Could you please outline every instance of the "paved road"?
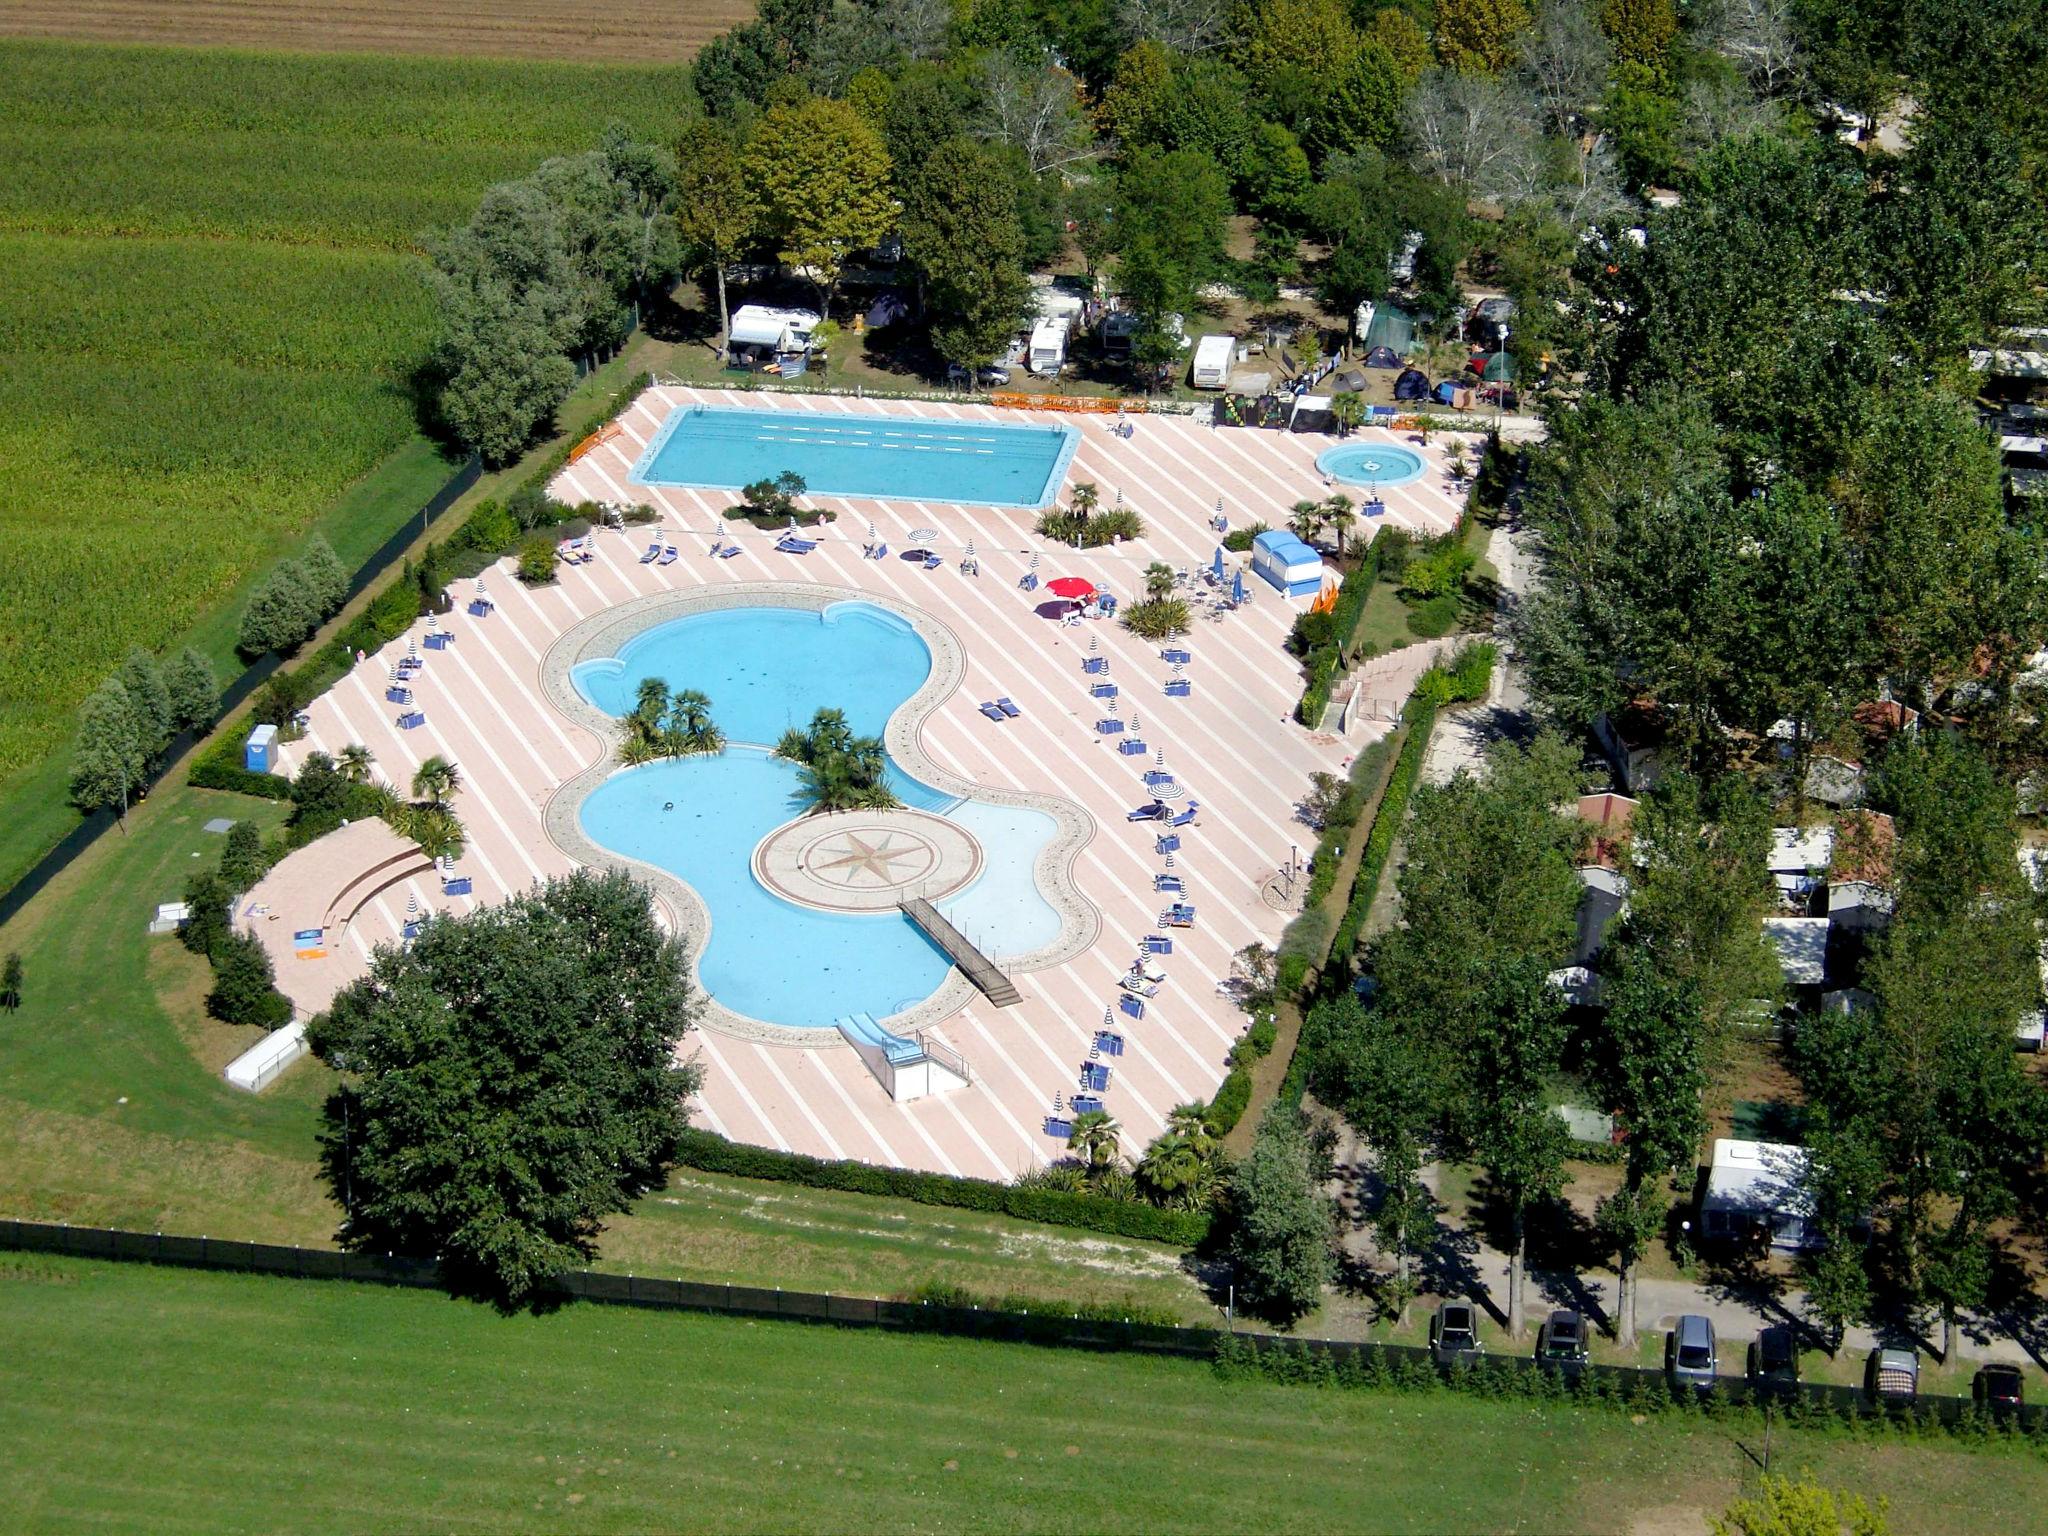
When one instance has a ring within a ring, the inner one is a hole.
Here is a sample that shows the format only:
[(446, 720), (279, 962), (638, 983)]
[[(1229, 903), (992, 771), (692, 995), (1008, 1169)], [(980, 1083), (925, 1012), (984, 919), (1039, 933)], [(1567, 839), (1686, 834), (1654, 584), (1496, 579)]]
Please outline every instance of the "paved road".
[(1462, 768), (1476, 771), (1487, 744), (1503, 738), (1524, 739), (1533, 728), (1527, 691), (1507, 640), (1506, 621), (1536, 579), (1534, 539), (1513, 514), (1492, 532), (1486, 554), (1498, 573), (1499, 591), (1495, 638), (1501, 649), (1488, 697), (1480, 707), (1458, 711), (1442, 720), (1436, 728), (1424, 766), (1425, 782), (1443, 783)]

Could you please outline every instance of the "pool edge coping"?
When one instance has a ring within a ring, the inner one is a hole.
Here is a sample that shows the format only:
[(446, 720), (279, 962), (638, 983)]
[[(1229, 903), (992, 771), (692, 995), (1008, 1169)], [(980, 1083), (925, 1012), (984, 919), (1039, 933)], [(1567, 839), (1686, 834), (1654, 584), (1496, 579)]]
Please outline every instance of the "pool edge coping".
[[(699, 1027), (752, 1043), (813, 1049), (849, 1048), (833, 1026), (795, 1027), (752, 1018), (720, 1005), (702, 984), (696, 968), (712, 931), (710, 910), (693, 887), (668, 871), (599, 846), (580, 828), (580, 807), (591, 792), (621, 769), (615, 758), (624, 730), (618, 721), (585, 700), (570, 675), (583, 662), (613, 656), (634, 637), (662, 624), (701, 613), (752, 607), (797, 609), (821, 614), (843, 602), (872, 606), (911, 625), (933, 660), (925, 681), (892, 713), (884, 729), (884, 747), (901, 768), (929, 786), (959, 797), (1035, 811), (1052, 817), (1054, 829), (1034, 861), (1033, 882), (1060, 920), (1060, 933), (1048, 944), (1000, 962), (1005, 974), (1047, 969), (1083, 954), (1102, 935), (1102, 913), (1077, 887), (1072, 872), (1081, 852), (1095, 836), (1096, 822), (1082, 806), (1062, 796), (976, 784), (940, 767), (922, 748), (924, 721), (958, 690), (965, 675), (965, 650), (952, 630), (934, 615), (899, 600), (826, 584), (774, 581), (642, 595), (580, 620), (552, 642), (539, 661), (540, 692), (558, 712), (601, 742), (597, 758), (561, 781), (542, 803), (541, 824), (551, 844), (577, 864), (629, 873), (648, 882), (673, 919), (675, 935), (690, 946), (689, 965)], [(954, 967), (936, 992), (915, 1006), (880, 1020), (900, 1034), (933, 1027), (968, 1007), (981, 993)]]

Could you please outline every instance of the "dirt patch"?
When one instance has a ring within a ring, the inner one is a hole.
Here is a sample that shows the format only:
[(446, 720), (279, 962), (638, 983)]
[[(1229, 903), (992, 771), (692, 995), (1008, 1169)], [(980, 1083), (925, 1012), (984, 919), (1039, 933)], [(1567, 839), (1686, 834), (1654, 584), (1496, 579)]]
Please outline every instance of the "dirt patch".
[(1710, 1529), (1708, 1512), (1696, 1506), (1684, 1505), (1662, 1505), (1640, 1510), (1631, 1515), (1626, 1529), (1629, 1536), (1708, 1536)]
[(510, 57), (584, 62), (669, 63), (688, 59), (712, 38), (754, 15), (750, 0), (497, 0), (483, 6), (451, 0), (190, 0), (0, 0), (0, 35), (328, 52), (345, 51)]

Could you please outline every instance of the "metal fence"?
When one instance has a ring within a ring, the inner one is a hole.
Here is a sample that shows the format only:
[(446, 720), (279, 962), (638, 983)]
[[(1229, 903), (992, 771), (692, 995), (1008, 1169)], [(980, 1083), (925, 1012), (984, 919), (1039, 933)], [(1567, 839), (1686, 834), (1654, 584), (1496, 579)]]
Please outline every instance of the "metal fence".
[[(1292, 1357), (1262, 1362), (1268, 1373), (1310, 1380), (1385, 1379), (1397, 1383), (1423, 1370), (1459, 1381), (1465, 1367), (1440, 1368), (1424, 1347), (1368, 1341), (1306, 1339), (1253, 1331), (1162, 1324), (676, 1280), (588, 1270), (565, 1272), (556, 1282), (562, 1295), (593, 1303), (825, 1323), (1113, 1352), (1212, 1359), (1227, 1340), (1263, 1355)], [(0, 1219), (0, 1249), (192, 1268), (435, 1289), (443, 1285), (435, 1260), (240, 1241)], [(1910, 1405), (1879, 1406), (1855, 1387), (1810, 1381), (1795, 1389), (1801, 1407), (1841, 1418), (1905, 1418), (1949, 1426), (1968, 1420), (1976, 1411), (1968, 1398), (1923, 1393)], [(1584, 1396), (1653, 1403), (1668, 1392), (1662, 1371), (1639, 1367), (1588, 1363), (1578, 1389)], [(1488, 1356), (1478, 1374), (1495, 1373), (1496, 1385), (1533, 1387), (1540, 1367), (1531, 1357)], [(1713, 1397), (1733, 1407), (1753, 1402), (1743, 1378), (1723, 1377)], [(2017, 1427), (2032, 1434), (2048, 1431), (2048, 1407), (2033, 1403), (2016, 1416)]]

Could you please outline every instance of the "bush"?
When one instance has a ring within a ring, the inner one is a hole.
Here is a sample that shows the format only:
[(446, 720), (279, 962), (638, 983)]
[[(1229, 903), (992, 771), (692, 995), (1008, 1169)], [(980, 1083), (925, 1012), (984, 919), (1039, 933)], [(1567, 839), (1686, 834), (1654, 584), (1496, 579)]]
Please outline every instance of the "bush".
[(1221, 1083), (1205, 1115), (1212, 1135), (1219, 1137), (1226, 1135), (1240, 1120), (1249, 1104), (1252, 1088), (1251, 1074), (1247, 1066), (1233, 1065)]
[(213, 946), (214, 986), (205, 1003), (210, 1014), (229, 1023), (259, 1026), (272, 1031), (291, 1020), (292, 1005), (275, 989), (272, 965), (261, 943), (249, 935), (231, 933)]
[(913, 1303), (990, 1312), (1054, 1315), (1103, 1322), (1129, 1322), (1169, 1328), (1182, 1326), (1179, 1314), (1171, 1309), (1132, 1301), (1104, 1303), (1037, 1298), (1011, 1293), (998, 1298), (987, 1296), (950, 1282), (926, 1281), (896, 1299)]
[(528, 537), (520, 547), (517, 568), (518, 580), (530, 586), (547, 584), (555, 581), (558, 553), (556, 541), (551, 534), (536, 534)]
[(252, 772), (243, 767), (245, 731), (221, 738), (198, 759), (188, 775), (188, 782), (196, 787), (243, 794), (274, 800), (289, 800), (291, 792), (289, 781), (278, 775)]
[(1043, 513), (1037, 525), (1037, 531), (1046, 537), (1071, 546), (1077, 543), (1084, 548), (1096, 548), (1142, 537), (1145, 531), (1144, 524), (1135, 511), (1125, 508), (1115, 508), (1086, 515), (1055, 508)]
[(736, 1143), (704, 1131), (689, 1130), (681, 1137), (676, 1161), (706, 1172), (904, 1199), (924, 1204), (1002, 1214), (1025, 1220), (1102, 1232), (1109, 1235), (1195, 1248), (1207, 1235), (1210, 1221), (1206, 1213), (1169, 1211), (1140, 1202), (1120, 1201), (1099, 1196), (881, 1167), (850, 1161), (829, 1161)]
[(278, 564), (255, 590), (242, 614), (238, 631), (237, 650), (250, 660), (273, 651), (285, 655), (296, 649), (317, 627), (322, 616), (320, 603), (301, 564), (288, 560)]
[(486, 500), (480, 504), (465, 522), (455, 538), (465, 548), (484, 554), (495, 555), (510, 549), (518, 542), (521, 530), (516, 519), (497, 500)]
[(1271, 530), (1265, 522), (1255, 522), (1248, 526), (1228, 531), (1222, 542), (1225, 549), (1234, 553), (1246, 553), (1250, 551), (1257, 536)]
[(1163, 598), (1134, 604), (1121, 611), (1121, 623), (1131, 633), (1148, 640), (1164, 640), (1186, 633), (1191, 623), (1189, 608), (1185, 600), (1177, 598)]
[(1332, 613), (1310, 611), (1298, 615), (1292, 627), (1287, 644), (1289, 649), (1296, 655), (1305, 657), (1318, 648), (1327, 646), (1335, 639), (1336, 621)]
[(1411, 632), (1424, 639), (1434, 639), (1448, 634), (1456, 627), (1459, 617), (1459, 602), (1454, 594), (1447, 593), (1431, 598), (1415, 606), (1408, 615), (1407, 625)]
[(1427, 554), (1407, 564), (1401, 586), (1403, 592), (1424, 599), (1453, 596), (1461, 589), (1466, 574), (1476, 562), (1476, 556), (1453, 535), (1447, 535), (1433, 543)]

